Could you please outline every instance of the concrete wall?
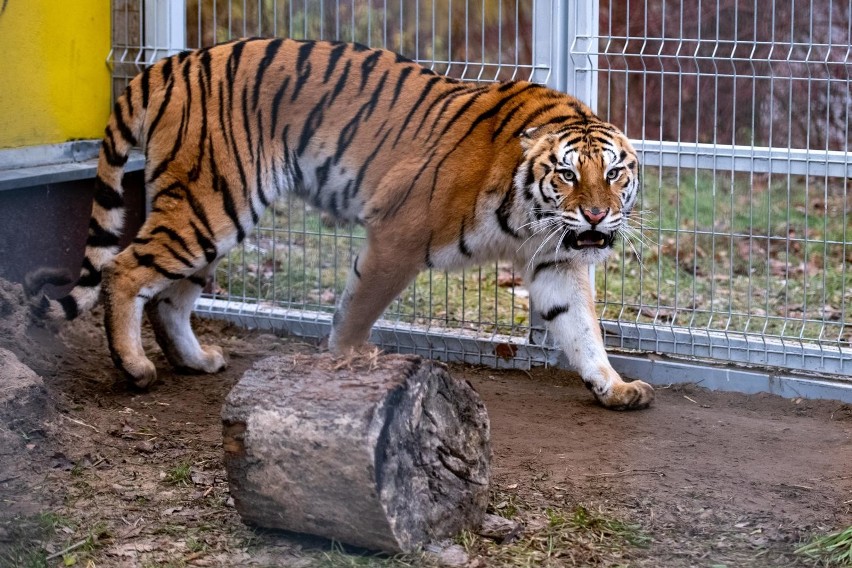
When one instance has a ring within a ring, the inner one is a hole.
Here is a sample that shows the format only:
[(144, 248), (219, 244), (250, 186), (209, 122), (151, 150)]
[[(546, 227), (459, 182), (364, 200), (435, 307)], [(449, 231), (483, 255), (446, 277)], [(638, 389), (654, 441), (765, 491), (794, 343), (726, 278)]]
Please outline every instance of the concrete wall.
[(110, 0), (0, 0), (0, 130), (0, 148), (57, 143), (80, 138), (100, 138), (109, 115), (111, 80), (106, 60), (110, 49)]

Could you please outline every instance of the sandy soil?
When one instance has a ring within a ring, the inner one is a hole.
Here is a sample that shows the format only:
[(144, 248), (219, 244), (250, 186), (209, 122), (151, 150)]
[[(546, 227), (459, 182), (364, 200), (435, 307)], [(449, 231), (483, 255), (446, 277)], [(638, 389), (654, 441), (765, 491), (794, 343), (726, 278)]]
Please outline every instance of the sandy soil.
[[(852, 525), (852, 407), (831, 401), (786, 400), (767, 395), (750, 396), (711, 392), (688, 385), (659, 389), (656, 404), (647, 411), (616, 413), (597, 406), (576, 376), (562, 371), (541, 369), (530, 373), (452, 366), (452, 374), (469, 379), (486, 402), (492, 424), (494, 512), (516, 518), (531, 536), (553, 520), (554, 511), (587, 511), (602, 518), (615, 519), (636, 536), (611, 547), (605, 542), (575, 544), (532, 557), (537, 565), (738, 566), (808, 565), (791, 552), (809, 535)], [(216, 376), (174, 375), (148, 337), (151, 353), (160, 371), (160, 382), (148, 392), (129, 391), (110, 362), (98, 311), (62, 327), (58, 335), (47, 329), (26, 329), (20, 310), (20, 288), (5, 284), (0, 287), (0, 346), (13, 351), (43, 378), (56, 413), (43, 431), (29, 434), (0, 484), (0, 550), (31, 543), (50, 554), (86, 539), (87, 543), (68, 553), (78, 565), (121, 566), (337, 565), (327, 551), (338, 548), (325, 541), (251, 530), (241, 523), (230, 502), (221, 459), (220, 405), (226, 393), (253, 362), (267, 355), (315, 351), (314, 346), (209, 321), (198, 322), (204, 341), (223, 345), (230, 356), (230, 368)], [(496, 566), (500, 544), (467, 541), (467, 566)], [(48, 561), (49, 566), (62, 565), (62, 555)]]

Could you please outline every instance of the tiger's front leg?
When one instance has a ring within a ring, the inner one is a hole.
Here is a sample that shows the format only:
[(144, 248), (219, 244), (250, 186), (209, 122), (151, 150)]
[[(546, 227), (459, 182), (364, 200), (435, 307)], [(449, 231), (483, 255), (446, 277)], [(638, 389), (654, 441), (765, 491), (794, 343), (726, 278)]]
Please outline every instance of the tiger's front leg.
[(642, 381), (624, 382), (608, 361), (595, 311), (586, 265), (575, 266), (566, 264), (542, 264), (527, 275), (533, 306), (540, 314), (558, 344), (565, 352), (569, 362), (580, 374), (584, 382), (603, 406), (617, 410), (640, 409), (648, 407), (654, 399), (654, 391), (650, 385)]
[(347, 284), (334, 314), (331, 334), (329, 340), (329, 348), (332, 352), (343, 353), (350, 349), (360, 350), (368, 344), (371, 328), (387, 307), (418, 273), (423, 255), (419, 251), (414, 254), (401, 254), (394, 245), (395, 240), (391, 239), (384, 243), (378, 238), (371, 236), (369, 243), (354, 260), (348, 278)]

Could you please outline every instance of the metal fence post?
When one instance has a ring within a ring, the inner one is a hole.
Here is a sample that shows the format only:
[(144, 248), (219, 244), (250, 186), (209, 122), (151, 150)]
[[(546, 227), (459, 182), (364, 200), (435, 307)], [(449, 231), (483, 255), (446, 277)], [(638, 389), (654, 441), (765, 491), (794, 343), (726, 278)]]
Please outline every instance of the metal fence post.
[[(591, 107), (593, 111), (597, 111), (597, 41), (599, 21), (599, 0), (577, 0), (570, 2), (554, 0), (550, 2), (536, 1), (534, 5), (534, 37), (533, 62), (536, 69), (532, 80), (543, 82), (554, 89), (571, 94)], [(531, 327), (529, 339), (532, 344), (544, 345), (549, 343), (541, 316), (531, 303), (530, 308)], [(591, 265), (588, 270), (594, 296), (595, 267)]]
[(186, 48), (186, 10), (185, 1), (179, 0), (144, 0), (143, 8), (145, 28), (144, 26), (145, 63), (152, 63), (162, 58), (178, 53)]

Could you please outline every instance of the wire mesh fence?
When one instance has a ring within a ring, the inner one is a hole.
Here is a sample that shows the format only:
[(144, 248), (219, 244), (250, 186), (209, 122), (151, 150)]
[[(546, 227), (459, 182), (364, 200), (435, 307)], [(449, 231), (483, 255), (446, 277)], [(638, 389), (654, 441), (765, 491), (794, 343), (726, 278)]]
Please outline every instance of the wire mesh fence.
[[(608, 344), (613, 347), (852, 376), (852, 312), (850, 208), (850, 45), (852, 41), (852, 3), (837, 0), (773, 2), (644, 0), (639, 2), (532, 0), (229, 0), (115, 0), (112, 56), (117, 88), (146, 65), (169, 53), (247, 36), (337, 39), (390, 48), (439, 72), (471, 81), (529, 79), (574, 93), (627, 133), (643, 156), (642, 241), (635, 250), (626, 245), (595, 276), (598, 302)], [(351, 261), (365, 237), (360, 227), (336, 225), (295, 199), (276, 204), (245, 242), (219, 265), (218, 288), (200, 302), (199, 309), (315, 337), (326, 334)], [(502, 366), (556, 361), (553, 350), (529, 342), (533, 330), (526, 289), (510, 265), (498, 264), (457, 273), (425, 272), (388, 310), (373, 339), (391, 348)]]

